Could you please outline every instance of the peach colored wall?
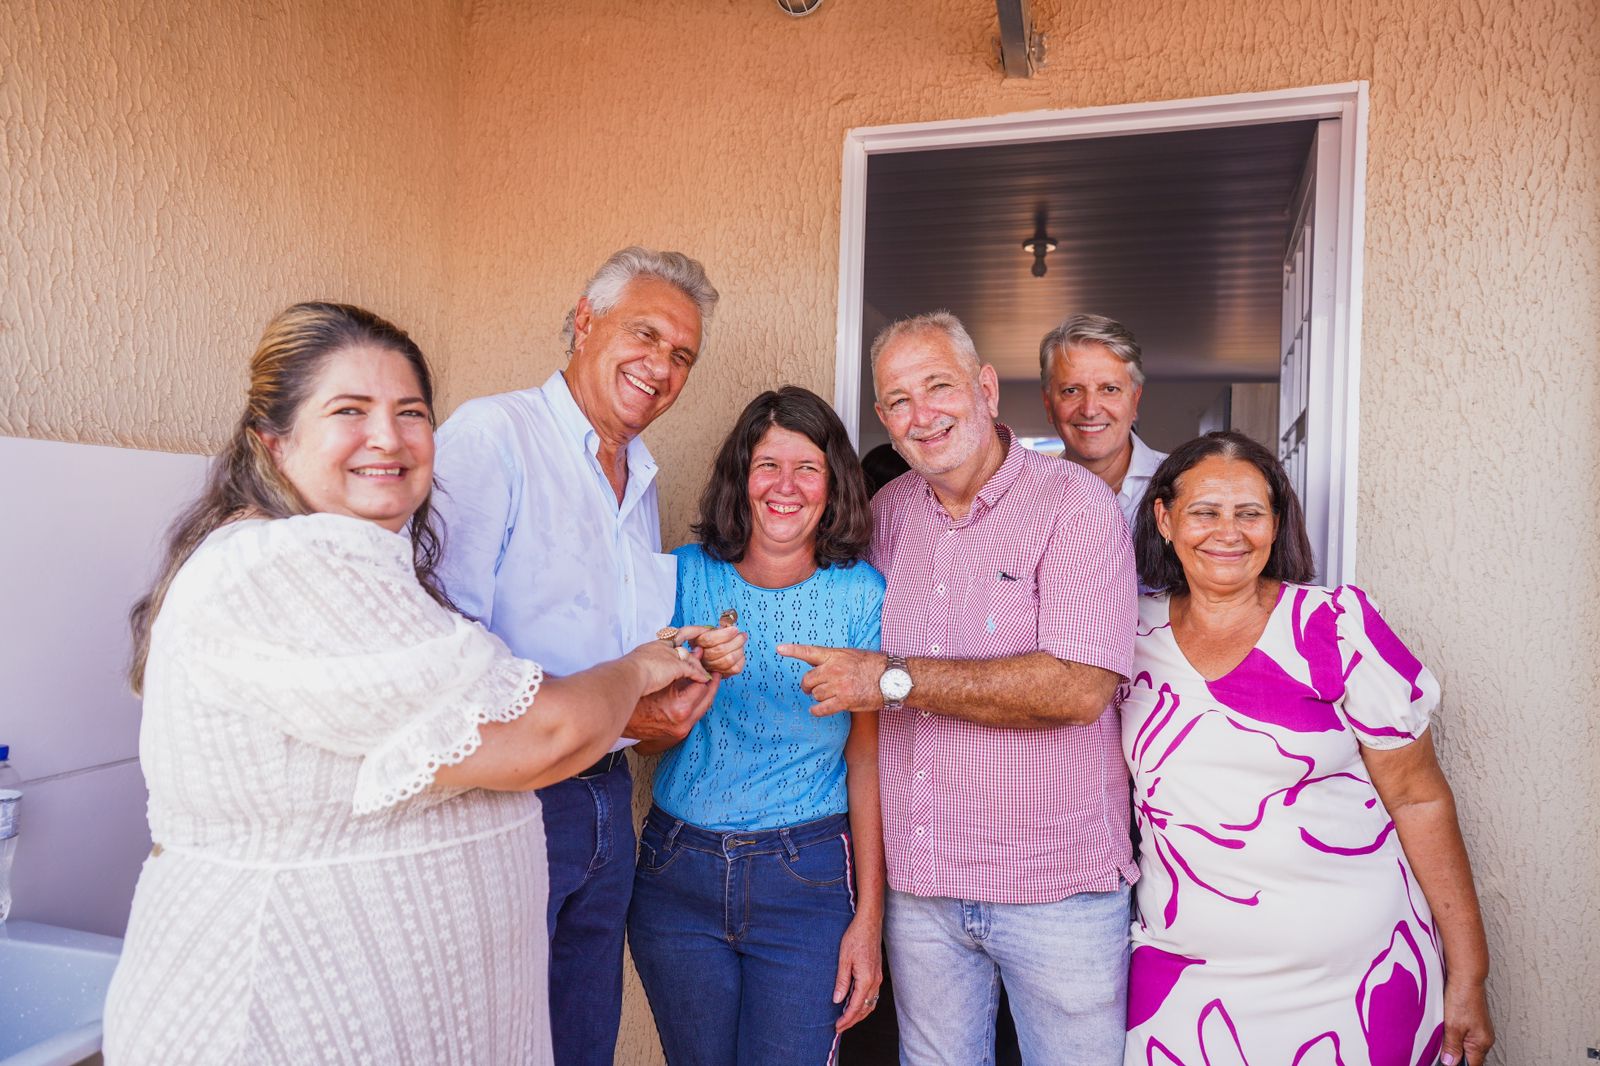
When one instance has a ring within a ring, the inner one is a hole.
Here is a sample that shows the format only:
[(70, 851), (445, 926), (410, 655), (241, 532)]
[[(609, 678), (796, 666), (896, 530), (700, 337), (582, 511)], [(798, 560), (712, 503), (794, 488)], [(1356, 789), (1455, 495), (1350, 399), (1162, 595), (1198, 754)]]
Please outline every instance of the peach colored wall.
[(447, 309), (444, 253), (464, 20), (457, 0), (359, 0), (330, 4), (304, 2), (17, 0), (0, 6), (0, 433), (181, 451), (214, 450), (237, 413), (247, 357), (267, 317), (294, 300), (329, 296), (368, 305), (411, 328), (425, 346), (438, 347)]
[[(1577, 1063), (1600, 1032), (1594, 994), (1600, 986), (1600, 837), (1592, 814), (1600, 752), (1593, 702), (1600, 635), (1600, 550), (1592, 517), (1600, 507), (1600, 265), (1600, 99), (1596, 5), (1555, 0), (1476, 5), (1427, 0), (1127, 2), (1120, 0), (1033, 0), (1037, 21), (1050, 35), (1050, 64), (1032, 81), (1002, 81), (990, 56), (996, 21), (992, 0), (830, 0), (810, 19), (790, 20), (770, 2), (588, 3), (563, 7), (485, 0), (469, 16), (459, 212), (452, 250), (451, 400), (538, 380), (561, 362), (554, 330), (583, 278), (605, 252), (630, 240), (685, 249), (703, 257), (725, 297), (711, 348), (679, 405), (647, 437), (663, 463), (666, 538), (683, 539), (707, 455), (743, 401), (760, 388), (790, 380), (832, 396), (841, 140), (850, 127), (1371, 80), (1371, 108), (1361, 426), (1359, 574), (1445, 681), (1439, 738), (1477, 865), (1496, 962), (1491, 997), (1502, 1031), (1501, 1063)], [(659, 1062), (643, 1004), (633, 999), (619, 1062)]]
[[(1420, 1), (1034, 0), (1052, 58), (1037, 79), (1003, 82), (991, 58), (991, 0), (829, 0), (815, 17), (793, 21), (762, 0), (535, 5), (509, 0), (240, 4), (22, 1), (0, 11), (0, 433), (198, 451), (215, 446), (235, 408), (248, 343), (269, 312), (291, 299), (323, 293), (370, 304), (411, 328), (444, 369), (446, 402), (539, 380), (560, 363), (555, 330), (582, 280), (604, 253), (630, 240), (683, 248), (705, 258), (726, 298), (711, 348), (682, 402), (648, 437), (663, 462), (666, 537), (682, 540), (708, 452), (741, 402), (759, 388), (790, 380), (832, 395), (841, 138), (855, 126), (1195, 96), (1364, 79), (1371, 81), (1358, 573), (1446, 683), (1438, 737), (1478, 869), (1496, 967), (1490, 994), (1502, 1032), (1500, 1064), (1577, 1062), (1600, 1034), (1593, 993), (1600, 985), (1600, 834), (1595, 831), (1600, 555), (1592, 517), (1600, 508), (1600, 23), (1593, 0), (1525, 0), (1515, 5)], [(629, 1003), (619, 1062), (660, 1061), (638, 996)]]

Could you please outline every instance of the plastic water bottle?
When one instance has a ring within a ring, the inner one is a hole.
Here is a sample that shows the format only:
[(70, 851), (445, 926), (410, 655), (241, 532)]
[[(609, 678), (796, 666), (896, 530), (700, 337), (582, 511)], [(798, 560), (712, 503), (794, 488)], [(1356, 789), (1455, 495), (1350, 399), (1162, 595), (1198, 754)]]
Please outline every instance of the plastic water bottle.
[(0, 922), (4, 922), (9, 914), (11, 904), (10, 871), (17, 842), (18, 822), (17, 812), (22, 794), (19, 787), (21, 783), (20, 775), (9, 763), (9, 746), (0, 745)]

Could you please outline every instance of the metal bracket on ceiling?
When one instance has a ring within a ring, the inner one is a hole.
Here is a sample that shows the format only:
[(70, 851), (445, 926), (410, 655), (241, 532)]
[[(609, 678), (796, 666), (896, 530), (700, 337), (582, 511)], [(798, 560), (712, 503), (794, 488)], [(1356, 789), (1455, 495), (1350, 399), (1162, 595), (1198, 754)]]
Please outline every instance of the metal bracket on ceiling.
[(996, 0), (1000, 34), (998, 42), (1002, 69), (1007, 77), (1027, 78), (1045, 65), (1046, 37), (1034, 28), (1030, 0)]

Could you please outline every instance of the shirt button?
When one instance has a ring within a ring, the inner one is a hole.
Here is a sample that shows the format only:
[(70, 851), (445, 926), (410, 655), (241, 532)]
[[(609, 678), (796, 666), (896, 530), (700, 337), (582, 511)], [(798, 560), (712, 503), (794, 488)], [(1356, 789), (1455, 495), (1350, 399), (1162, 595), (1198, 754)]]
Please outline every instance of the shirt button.
[(940, 596), (944, 596), (946, 593), (946, 588), (944, 584), (940, 584), (936, 586), (936, 591)]
[(924, 836), (926, 832), (926, 828), (922, 826), (918, 826), (915, 831), (918, 836)]
[(917, 771), (915, 776), (917, 780), (925, 780), (927, 776), (927, 772), (924, 770)]
[(930, 646), (930, 652), (935, 655), (939, 653), (940, 649), (939, 645), (935, 643)]
[(920, 716), (923, 718), (931, 717), (931, 712), (924, 710), (920, 712)]

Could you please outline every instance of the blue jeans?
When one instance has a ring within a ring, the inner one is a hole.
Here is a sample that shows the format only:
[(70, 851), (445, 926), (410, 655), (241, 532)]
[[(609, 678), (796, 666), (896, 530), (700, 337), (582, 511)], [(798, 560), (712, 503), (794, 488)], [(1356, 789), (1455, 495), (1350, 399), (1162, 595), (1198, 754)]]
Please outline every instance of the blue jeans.
[(630, 948), (650, 1003), (669, 1066), (825, 1066), (836, 1051), (835, 1025), (844, 1007), (832, 1002), (840, 941), (855, 912), (847, 817), (842, 814), (776, 830), (722, 833), (697, 828), (653, 807), (644, 824), (629, 923)]
[(1055, 903), (1005, 904), (888, 892), (884, 927), (900, 1034), (901, 1062), (907, 1066), (975, 1066), (992, 1063), (1000, 982), (1004, 981), (1024, 1063), (1057, 1066), (1122, 1066), (1125, 1035), (1130, 893), (1126, 884), (1115, 891), (1077, 894)]
[(612, 1066), (620, 1019), (622, 999), (622, 963), (625, 923), (632, 889), (635, 842), (631, 811), (632, 777), (625, 759), (613, 770), (593, 778), (567, 780), (540, 790), (546, 832), (549, 875), (548, 921), (551, 939), (549, 985), (554, 1062), (561, 1066)]

